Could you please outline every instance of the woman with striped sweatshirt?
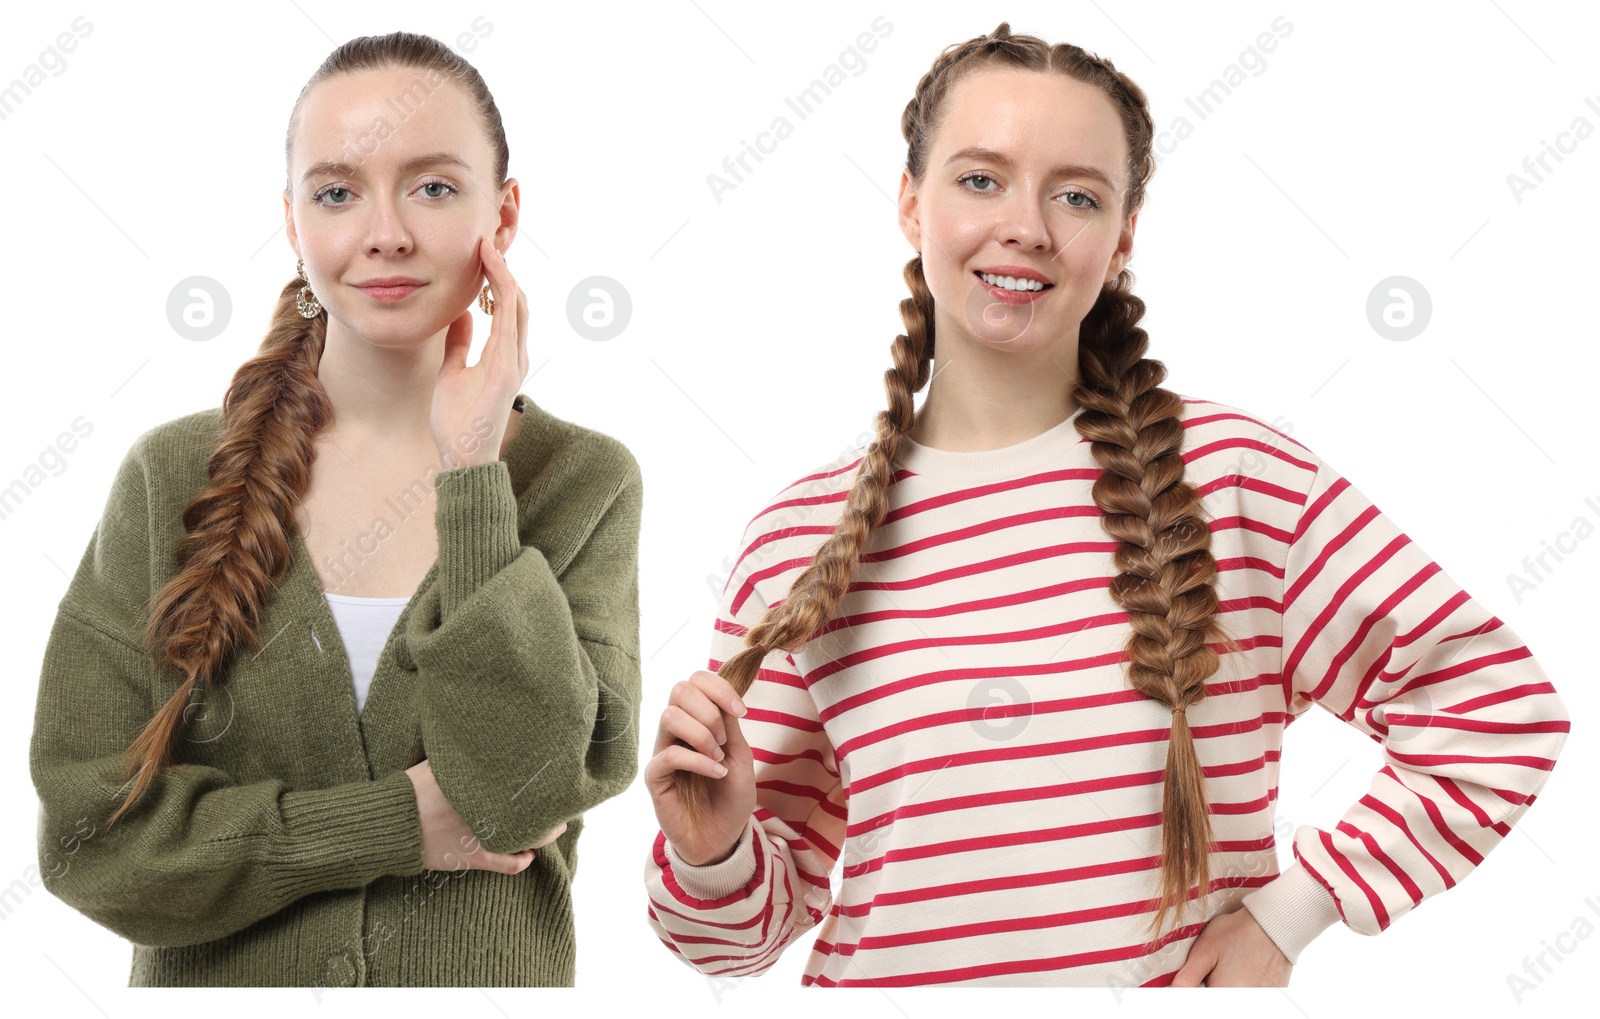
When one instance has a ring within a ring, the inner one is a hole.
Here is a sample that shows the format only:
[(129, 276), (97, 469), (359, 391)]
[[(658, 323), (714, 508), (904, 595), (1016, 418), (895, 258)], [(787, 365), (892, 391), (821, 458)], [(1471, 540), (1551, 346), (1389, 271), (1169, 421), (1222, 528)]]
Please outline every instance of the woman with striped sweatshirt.
[[(801, 932), (817, 927), (804, 985), (1285, 985), (1302, 948), (1335, 921), (1371, 935), (1474, 869), (1535, 800), (1567, 736), (1567, 709), (1518, 635), (1466, 593), (1329, 463), (1277, 428), (1231, 406), (1162, 389), (1126, 267), (1152, 161), (1152, 123), (1142, 90), (1108, 62), (1067, 43), (1053, 46), (1000, 25), (993, 33), (946, 49), (923, 78), (901, 121), (909, 149), (899, 197), (901, 227), (915, 249), (875, 441), (798, 478), (749, 522), (721, 600), (709, 666), (673, 687), (645, 773), (661, 829), (644, 866), (650, 927), (686, 964), (710, 975), (762, 974)], [(1273, 829), (1283, 731), (1315, 703), (1383, 745), (1384, 764), (1333, 829), (1299, 825), (1280, 875)], [(938, 379), (918, 413), (912, 395)]]

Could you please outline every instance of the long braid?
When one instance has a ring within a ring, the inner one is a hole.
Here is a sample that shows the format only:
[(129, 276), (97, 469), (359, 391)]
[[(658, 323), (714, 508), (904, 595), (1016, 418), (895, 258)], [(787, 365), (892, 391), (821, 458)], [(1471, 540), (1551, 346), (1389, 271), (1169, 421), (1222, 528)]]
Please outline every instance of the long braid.
[[(828, 622), (848, 586), (873, 528), (880, 523), (887, 510), (887, 493), (901, 439), (910, 432), (914, 422), (913, 395), (928, 382), (933, 332), (933, 300), (923, 274), (920, 255), (908, 261), (903, 274), (913, 296), (901, 300), (900, 309), (906, 331), (896, 336), (892, 346), (893, 366), (883, 374), (889, 407), (876, 416), (877, 435), (864, 455), (835, 530), (818, 549), (809, 565), (793, 583), (787, 596), (746, 633), (746, 646), (723, 663), (717, 673), (741, 696), (752, 685), (766, 656), (776, 649), (795, 650)], [(674, 788), (694, 826), (704, 831), (709, 824), (707, 777), (680, 769), (673, 774)]]
[(268, 333), (256, 355), (237, 369), (223, 402), (223, 432), (208, 461), (209, 483), (182, 512), (186, 533), (175, 548), (180, 571), (152, 598), (145, 636), (154, 661), (174, 664), (184, 680), (127, 749), (128, 769), (136, 778), (128, 797), (110, 819), (114, 823), (142, 796), (161, 770), (173, 765), (172, 748), (197, 696), (205, 699), (215, 690), (231, 654), (256, 647), (259, 609), (290, 566), (288, 533), (295, 509), (309, 485), (314, 438), (332, 418), (331, 407), (316, 374), (326, 334), (326, 310), (308, 321), (297, 312), (295, 298), (303, 284), (297, 277), (282, 288)]
[(1081, 375), (1073, 397), (1085, 409), (1073, 420), (1078, 433), (1091, 442), (1091, 453), (1102, 469), (1092, 488), (1103, 529), (1121, 542), (1111, 558), (1119, 573), (1110, 581), (1110, 594), (1127, 612), (1132, 631), (1127, 648), (1130, 681), (1136, 690), (1174, 710), (1163, 785), (1161, 889), (1151, 933), (1158, 931), (1168, 911), (1187, 902), (1189, 888), (1198, 886), (1202, 899), (1210, 888), (1209, 853), (1213, 839), (1203, 775), (1187, 710), (1206, 696), (1204, 680), (1218, 670), (1219, 657), (1207, 640), (1218, 640), (1232, 652), (1241, 649), (1217, 622), (1216, 563), (1210, 552), (1211, 535), (1192, 486), (1183, 480), (1181, 397), (1159, 385), (1167, 376), (1163, 363), (1146, 357), (1147, 333), (1137, 325), (1144, 312), (1144, 302), (1128, 291), (1133, 275), (1125, 269), (1105, 289), (1080, 328), (1079, 362)]

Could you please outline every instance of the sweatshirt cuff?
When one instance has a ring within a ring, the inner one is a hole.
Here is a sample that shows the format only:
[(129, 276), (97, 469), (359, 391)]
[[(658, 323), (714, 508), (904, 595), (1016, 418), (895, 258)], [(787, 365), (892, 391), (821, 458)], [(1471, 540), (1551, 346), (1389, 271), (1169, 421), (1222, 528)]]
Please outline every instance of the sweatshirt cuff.
[(665, 841), (665, 852), (672, 872), (683, 891), (696, 898), (711, 899), (720, 898), (738, 891), (746, 886), (755, 874), (757, 861), (754, 845), (754, 824), (752, 815), (729, 857), (717, 863), (696, 866), (684, 862), (669, 839)]
[(384, 876), (414, 876), (425, 870), (419, 811), (414, 786), (404, 771), (396, 771), (378, 780), (351, 782), (323, 789), (287, 791), (280, 796), (281, 817), (293, 847), (283, 854), (298, 863), (286, 876), (287, 891), (305, 894), (330, 888), (358, 887)]
[(476, 590), (516, 559), (522, 548), (518, 523), (519, 510), (506, 461), (499, 461), (439, 472), (434, 475), (439, 552), (440, 620), (448, 620), (456, 608)]
[(1318, 934), (1342, 918), (1336, 900), (1328, 888), (1297, 861), (1272, 881), (1246, 895), (1242, 903), (1292, 965), (1303, 950)]

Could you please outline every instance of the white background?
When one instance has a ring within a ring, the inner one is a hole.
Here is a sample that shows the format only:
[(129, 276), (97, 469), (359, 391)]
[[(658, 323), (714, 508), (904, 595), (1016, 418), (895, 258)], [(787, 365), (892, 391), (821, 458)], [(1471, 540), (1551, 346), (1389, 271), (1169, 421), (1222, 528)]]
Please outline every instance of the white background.
[[(129, 1015), (203, 1004), (242, 1008), (239, 991), (178, 1003), (127, 991), (129, 945), (39, 889), (27, 749), (39, 665), (56, 607), (131, 441), (154, 424), (219, 404), (233, 371), (254, 353), (295, 258), (282, 232), (283, 135), (298, 90), (331, 49), (351, 37), (406, 28), (450, 42), (481, 70), (501, 108), (523, 200), (522, 230), (507, 257), (532, 306), (528, 392), (550, 412), (624, 440), (644, 467), (642, 765), (671, 684), (705, 665), (719, 569), (750, 518), (777, 489), (863, 439), (879, 409), (908, 256), (891, 201), (905, 154), (898, 118), (917, 81), (942, 48), (1011, 21), (1013, 30), (1076, 43), (1110, 58), (1146, 90), (1160, 131), (1187, 117), (1188, 137), (1169, 135), (1137, 230), (1134, 263), (1153, 355), (1169, 366), (1168, 387), (1290, 422), (1293, 437), (1330, 461), (1532, 648), (1574, 714), (1574, 736), (1534, 808), (1470, 879), (1368, 939), (1335, 924), (1304, 952), (1285, 991), (1201, 991), (1188, 1007), (1326, 1016), (1375, 1005), (1499, 1010), (1517, 1005), (1506, 978), (1600, 904), (1594, 860), (1593, 644), (1600, 541), (1582, 540), (1552, 575), (1518, 598), (1507, 579), (1582, 518), (1600, 525), (1600, 477), (1593, 444), (1595, 224), (1600, 138), (1568, 136), (1563, 160), (1518, 201), (1506, 179), (1580, 118), (1600, 126), (1592, 5), (1519, 3), (1286, 5), (846, 3), (337, 4), (306, 1), (239, 8), (163, 3), (159, 17), (121, 5), (17, 5), (0, 40), (0, 85), (21, 74), (81, 14), (94, 26), (65, 63), (0, 120), (9, 189), (3, 200), (7, 354), (0, 488), (17, 479), (80, 414), (94, 430), (0, 525), (13, 710), (4, 715), (0, 883), (14, 889), (0, 910), (0, 978), (50, 1014)], [(641, 876), (657, 823), (642, 785), (588, 813), (577, 882), (578, 986), (562, 1003), (628, 1002), (643, 1009), (793, 1009), (809, 932), (765, 976), (720, 991), (675, 959), (648, 930)], [(1285, 753), (1279, 816), (1295, 824), (1334, 825), (1380, 764), (1374, 743), (1317, 711), (1294, 730)], [(192, 343), (167, 326), (166, 293), (190, 274), (220, 280), (233, 299), (233, 323), (214, 341)], [(586, 341), (566, 321), (567, 291), (589, 275), (612, 276), (632, 295), (633, 322), (613, 341)], [(1417, 339), (1394, 343), (1368, 325), (1367, 292), (1389, 275), (1413, 277), (1432, 295), (1433, 321)], [(882, 14), (893, 31), (803, 122), (785, 106)], [(1520, 1007), (1544, 1013), (1575, 999), (1600, 961), (1600, 936), (1578, 941)], [(720, 203), (705, 178), (781, 114), (796, 130)], [(1207, 117), (1187, 105), (1282, 16), (1293, 29)], [(827, 1008), (923, 1017), (979, 1000), (902, 990), (830, 998)], [(399, 1006), (382, 993), (279, 991), (252, 1007), (364, 1014)], [(551, 1006), (523, 990), (468, 991), (435, 1000), (490, 1015)], [(1073, 992), (1068, 1006), (1166, 1012), (1169, 991), (1115, 997), (1105, 989)], [(1000, 990), (1002, 1000), (1056, 1007), (1057, 994)]]

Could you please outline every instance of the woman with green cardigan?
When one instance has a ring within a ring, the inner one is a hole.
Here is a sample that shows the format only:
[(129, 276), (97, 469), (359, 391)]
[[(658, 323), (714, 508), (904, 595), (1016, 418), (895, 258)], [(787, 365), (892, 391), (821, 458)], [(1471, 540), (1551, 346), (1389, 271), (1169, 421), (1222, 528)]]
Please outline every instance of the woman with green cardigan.
[[(29, 765), (41, 803), (38, 846), (45, 887), (88, 917), (134, 942), (131, 985), (572, 985), (575, 953), (571, 890), (583, 812), (627, 788), (637, 771), (639, 466), (620, 441), (548, 414), (517, 390), (527, 373), (527, 304), (502, 254), (516, 233), (520, 197), (497, 108), (475, 69), (432, 38), (396, 32), (339, 46), (302, 92), (289, 125), (284, 216), (302, 271), (282, 292), (261, 351), (236, 372), (222, 406), (162, 423), (139, 436), (120, 466), (101, 519), (60, 604), (43, 663)], [(467, 368), (474, 295), (493, 323), (481, 360)]]

